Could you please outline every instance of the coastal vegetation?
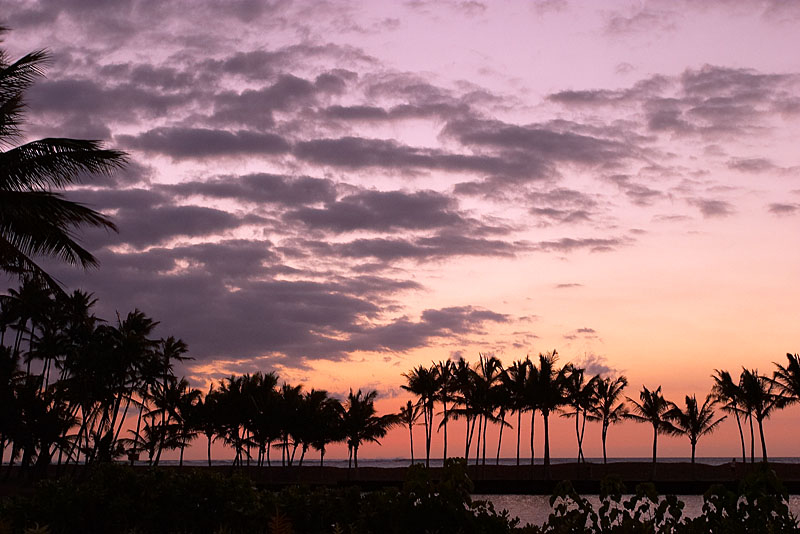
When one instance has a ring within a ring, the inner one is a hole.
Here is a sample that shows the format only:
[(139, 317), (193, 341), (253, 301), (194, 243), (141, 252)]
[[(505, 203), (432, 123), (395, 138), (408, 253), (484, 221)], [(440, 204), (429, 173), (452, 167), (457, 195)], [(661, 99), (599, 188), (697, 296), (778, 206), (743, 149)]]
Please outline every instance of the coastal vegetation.
[[(664, 398), (660, 388), (642, 387), (638, 400), (621, 397), (627, 385), (626, 377), (588, 376), (587, 370), (569, 362), (560, 367), (556, 351), (516, 361), (506, 368), (497, 357), (480, 355), (476, 365), (463, 359), (416, 367), (405, 375), (404, 388), (415, 396), (395, 413), (378, 414), (375, 405), (377, 392), (357, 389), (340, 398), (327, 391), (284, 382), (273, 372), (233, 375), (213, 383), (204, 392), (176, 373), (176, 365), (191, 359), (186, 343), (179, 339), (152, 335), (158, 323), (138, 309), (109, 322), (94, 314), (95, 299), (89, 293), (57, 291), (41, 278), (30, 276), (0, 299), (0, 459), (11, 467), (18, 464), (24, 472), (43, 473), (49, 466), (139, 459), (157, 467), (166, 451), (177, 451), (180, 465), (186, 448), (197, 439), (204, 439), (208, 465), (212, 463), (212, 442), (221, 441), (233, 450), (233, 466), (303, 466), (312, 450), (318, 453), (318, 463), (323, 466), (327, 447), (333, 443), (346, 443), (352, 467), (358, 467), (358, 452), (363, 443), (378, 443), (393, 426), (407, 427), (413, 455), (413, 428), (422, 419), (425, 426), (425, 466), (429, 466), (434, 433), (441, 435), (443, 455), (447, 450), (446, 424), (459, 420), (465, 423), (464, 457), (479, 465), (487, 465), (488, 426), (499, 426), (493, 461), (498, 465), (504, 429), (516, 427), (517, 466), (520, 462), (522, 415), (541, 416), (544, 427), (544, 467), (547, 474), (550, 462), (548, 417), (555, 413), (574, 419), (578, 464), (585, 462), (582, 446), (587, 421), (599, 421), (605, 462), (607, 433), (610, 427), (628, 419), (653, 425), (653, 469), (657, 461), (657, 442), (660, 433), (688, 437), (693, 463), (699, 439), (713, 432), (728, 416), (717, 416), (716, 406), (736, 417), (745, 457), (744, 427), (750, 431), (750, 461), (755, 462), (755, 427), (759, 432), (762, 461), (768, 460), (763, 422), (776, 410), (797, 402), (798, 355), (787, 354), (785, 365), (777, 364), (772, 377), (745, 368), (736, 381), (728, 371), (716, 371), (714, 388), (700, 405), (695, 395), (686, 396), (684, 408)], [(534, 461), (532, 424), (530, 462)]]
[(673, 495), (660, 496), (649, 482), (628, 490), (620, 480), (612, 477), (602, 480), (598, 507), (576, 492), (568, 481), (559, 484), (549, 501), (553, 511), (542, 525), (522, 525), (505, 510), (496, 510), (491, 502), (471, 498), (473, 486), (466, 474), (466, 461), (450, 458), (436, 480), (421, 463), (410, 467), (403, 485), (365, 492), (354, 485), (346, 487), (323, 487), (293, 486), (277, 491), (260, 488), (242, 474), (225, 474), (200, 468), (134, 470), (126, 466), (109, 464), (94, 466), (83, 480), (68, 477), (42, 481), (32, 493), (0, 499), (0, 532), (82, 533), (87, 532), (120, 533), (334, 533), (485, 533), (554, 534), (578, 532), (612, 534), (659, 533), (663, 534), (738, 533), (756, 532), (798, 533), (800, 526), (788, 507), (788, 495), (773, 472), (763, 463), (744, 478), (734, 492), (721, 486), (711, 487), (703, 496), (702, 512), (692, 518), (685, 514), (683, 501)]

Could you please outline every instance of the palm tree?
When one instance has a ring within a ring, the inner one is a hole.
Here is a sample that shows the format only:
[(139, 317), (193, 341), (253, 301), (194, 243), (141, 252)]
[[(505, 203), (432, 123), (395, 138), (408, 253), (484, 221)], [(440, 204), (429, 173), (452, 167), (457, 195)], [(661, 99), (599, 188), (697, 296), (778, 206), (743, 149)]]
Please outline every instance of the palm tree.
[(408, 384), (400, 386), (404, 389), (413, 393), (419, 397), (419, 403), (423, 411), (425, 429), (426, 445), (426, 467), (430, 467), (430, 451), (433, 425), (434, 407), (434, 403), (436, 399), (438, 390), (438, 374), (435, 367), (429, 368), (420, 365), (408, 373), (403, 374)]
[[(399, 423), (399, 418), (393, 414), (377, 416), (374, 404), (378, 392), (373, 390), (365, 394), (359, 389), (355, 395), (351, 389), (345, 402), (342, 423), (350, 453), (349, 457), (357, 470), (358, 467), (358, 449), (365, 442), (379, 443), (379, 439), (383, 438), (391, 427)], [(350, 460), (347, 467), (350, 468)]]
[(767, 377), (759, 374), (757, 370), (744, 369), (741, 378), (741, 386), (743, 394), (743, 401), (748, 411), (756, 420), (758, 425), (761, 444), (763, 461), (767, 462), (768, 458), (763, 427), (763, 421), (771, 416), (773, 410), (783, 408), (786, 404), (786, 400), (776, 393), (776, 383)]
[(444, 361), (440, 361), (434, 365), (437, 383), (437, 400), (442, 403), (443, 408), (442, 413), (442, 419), (439, 427), (443, 429), (443, 465), (447, 458), (447, 451), (448, 439), (447, 435), (448, 411), (448, 402), (453, 401), (453, 396), (455, 383), (453, 374), (454, 364), (450, 359)]
[(344, 408), (339, 400), (328, 396), (324, 390), (312, 390), (306, 397), (307, 404), (311, 411), (310, 419), (313, 425), (310, 429), (310, 443), (312, 447), (320, 452), (320, 466), (324, 465), (324, 457), (327, 444), (344, 441), (345, 437), (343, 425), (343, 416)]
[(587, 416), (591, 420), (601, 421), (602, 427), (602, 431), (601, 435), (603, 452), (603, 463), (607, 464), (607, 453), (606, 446), (607, 434), (609, 426), (620, 422), (628, 415), (628, 409), (624, 402), (620, 400), (622, 392), (628, 383), (624, 375), (614, 379), (608, 377), (598, 379)]
[(781, 393), (785, 398), (787, 403), (795, 403), (800, 402), (800, 355), (787, 353), (786, 355), (788, 363), (785, 367), (775, 362), (777, 369), (774, 373), (774, 379), (780, 387)]
[(632, 405), (633, 413), (629, 413), (627, 417), (638, 422), (651, 424), (653, 428), (653, 460), (652, 476), (654, 479), (656, 472), (657, 450), (657, 438), (659, 434), (672, 434), (676, 432), (666, 416), (667, 413), (671, 407), (671, 403), (665, 399), (661, 393), (661, 385), (656, 389), (651, 391), (644, 385), (640, 394), (641, 403), (634, 400), (629, 397), (626, 398)]
[(552, 353), (539, 354), (539, 364), (536, 374), (537, 383), (533, 386), (536, 392), (537, 405), (542, 414), (544, 422), (544, 463), (546, 475), (549, 476), (550, 457), (549, 434), (549, 415), (564, 404), (564, 385), (565, 369), (556, 369), (555, 364), (558, 358), (557, 352), (553, 349)]
[(501, 430), (506, 423), (494, 415), (495, 408), (499, 408), (497, 400), (496, 387), (500, 382), (500, 376), (503, 370), (501, 361), (494, 356), (488, 357), (479, 354), (479, 364), (474, 383), (479, 420), (478, 437), (478, 442), (476, 450), (476, 466), (481, 452), (481, 443), (483, 444), (482, 455), (482, 465), (486, 464), (486, 435), (488, 424), (492, 422), (501, 424)]
[[(53, 288), (58, 288), (58, 284), (38, 266), (36, 256), (55, 257), (69, 264), (87, 267), (96, 265), (96, 258), (73, 238), (77, 228), (89, 226), (116, 230), (114, 224), (105, 216), (78, 203), (67, 200), (51, 189), (64, 187), (78, 182), (85, 174), (110, 173), (126, 163), (126, 154), (120, 151), (104, 149), (100, 142), (58, 138), (45, 138), (0, 151), (0, 270), (22, 274), (29, 273), (44, 280)], [(24, 93), (42, 73), (41, 66), (49, 60), (49, 54), (43, 50), (32, 52), (13, 62), (0, 49), (0, 147), (7, 147), (20, 137), (24, 108)], [(0, 35), (8, 30), (0, 26)]]
[(524, 398), (524, 408), (531, 411), (530, 422), (530, 465), (533, 466), (535, 459), (534, 441), (535, 433), (535, 418), (536, 412), (540, 409), (541, 401), (540, 378), (539, 380), (540, 369), (526, 357), (528, 363), (527, 376), (525, 381)]
[(569, 406), (573, 411), (565, 412), (562, 416), (575, 418), (575, 430), (578, 449), (577, 458), (577, 463), (585, 462), (582, 446), (585, 430), (585, 424), (588, 411), (591, 406), (592, 400), (594, 396), (597, 377), (593, 377), (588, 381), (585, 380), (585, 369), (569, 364), (565, 366), (564, 389), (564, 400), (565, 406)]
[(409, 429), (410, 444), (411, 464), (414, 465), (413, 429), (413, 427), (417, 422), (421, 414), (420, 408), (419, 404), (414, 404), (409, 400), (406, 405), (401, 407), (399, 414), (400, 421)]
[(685, 396), (685, 411), (673, 403), (671, 408), (666, 414), (666, 418), (672, 423), (676, 434), (682, 434), (689, 438), (691, 445), (691, 462), (693, 467), (695, 463), (695, 457), (696, 445), (700, 437), (711, 434), (726, 417), (715, 418), (714, 405), (716, 401), (713, 394), (708, 394), (702, 406), (698, 408), (698, 404), (695, 395)]
[(746, 463), (746, 449), (743, 431), (741, 421), (741, 414), (748, 418), (748, 412), (744, 409), (743, 394), (739, 383), (734, 383), (730, 374), (728, 371), (717, 369), (712, 377), (714, 380), (714, 384), (712, 388), (712, 394), (717, 402), (722, 404), (722, 410), (728, 413), (733, 413), (735, 417), (740, 437), (743, 463)]
[(526, 401), (526, 391), (529, 372), (531, 365), (530, 359), (527, 356), (526, 359), (513, 362), (511, 366), (507, 368), (503, 376), (504, 386), (509, 396), (511, 411), (517, 413), (517, 435), (516, 458), (516, 465), (520, 466), (521, 418), (522, 414), (528, 407)]

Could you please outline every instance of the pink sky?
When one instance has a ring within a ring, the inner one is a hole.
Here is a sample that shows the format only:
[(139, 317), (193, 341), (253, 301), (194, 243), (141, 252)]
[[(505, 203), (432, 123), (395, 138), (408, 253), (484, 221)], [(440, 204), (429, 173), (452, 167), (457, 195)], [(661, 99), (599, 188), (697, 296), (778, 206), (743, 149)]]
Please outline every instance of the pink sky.
[[(706, 395), (714, 368), (772, 370), (772, 363), (800, 349), (800, 157), (797, 149), (800, 132), (800, 3), (774, 0), (597, 2), (556, 0), (492, 2), (298, 2), (292, 1), (116, 2), (0, 0), (12, 57), (46, 46), (54, 54), (47, 78), (30, 91), (29, 135), (98, 138), (130, 152), (134, 163), (125, 174), (75, 191), (73, 197), (113, 215), (122, 232), (85, 236), (103, 264), (96, 273), (56, 272), (67, 285), (95, 291), (104, 317), (138, 307), (161, 322), (159, 334), (181, 336), (197, 359), (184, 370), (198, 386), (231, 373), (277, 370), (282, 378), (344, 395), (350, 387), (379, 390), (381, 410), (395, 410), (406, 401), (401, 373), (432, 360), (493, 354), (506, 362), (556, 348), (566, 361), (590, 363), (590, 370), (626, 374), (634, 398), (642, 385), (662, 385), (667, 398), (679, 402), (687, 392)], [(795, 407), (775, 415), (766, 428), (771, 456), (798, 455), (793, 433), (800, 411)], [(648, 456), (651, 428), (627, 422), (610, 433), (611, 455)], [(736, 424), (727, 421), (719, 433), (699, 445), (700, 456), (737, 456)], [(363, 457), (407, 455), (406, 433), (399, 429)], [(559, 421), (553, 431), (553, 456), (572, 456), (575, 448), (570, 422)], [(688, 443), (670, 438), (661, 441), (664, 456), (688, 456)], [(587, 456), (600, 456), (599, 427), (588, 429)], [(512, 430), (502, 452), (513, 456)]]

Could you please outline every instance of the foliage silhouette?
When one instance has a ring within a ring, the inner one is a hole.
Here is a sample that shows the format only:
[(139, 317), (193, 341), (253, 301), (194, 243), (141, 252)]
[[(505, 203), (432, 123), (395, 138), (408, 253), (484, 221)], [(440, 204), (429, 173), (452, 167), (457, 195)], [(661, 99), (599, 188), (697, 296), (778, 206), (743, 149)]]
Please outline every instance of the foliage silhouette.
[[(74, 239), (74, 232), (81, 227), (98, 227), (116, 231), (114, 224), (105, 216), (79, 203), (66, 200), (61, 194), (52, 191), (75, 184), (90, 174), (109, 174), (125, 164), (127, 155), (121, 151), (104, 149), (100, 142), (60, 138), (46, 138), (12, 146), (22, 135), (21, 130), (25, 107), (24, 94), (42, 74), (42, 68), (50, 59), (48, 52), (43, 50), (34, 51), (12, 62), (4, 51), (0, 50), (0, 148), (0, 191), (0, 270), (39, 278), (56, 291), (61, 291), (56, 281), (37, 264), (37, 256), (56, 258), (69, 264), (89, 267), (97, 264), (97, 259)], [(0, 42), (6, 29), (0, 26)]]

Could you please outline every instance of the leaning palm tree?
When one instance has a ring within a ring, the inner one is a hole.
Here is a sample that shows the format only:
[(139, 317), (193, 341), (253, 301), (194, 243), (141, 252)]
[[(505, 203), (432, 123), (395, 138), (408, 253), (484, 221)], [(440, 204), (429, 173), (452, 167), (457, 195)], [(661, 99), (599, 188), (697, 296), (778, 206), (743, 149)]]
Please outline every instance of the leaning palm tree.
[(623, 375), (615, 379), (609, 377), (601, 378), (597, 381), (593, 395), (591, 404), (586, 417), (591, 420), (600, 421), (602, 426), (602, 431), (601, 435), (603, 452), (603, 463), (607, 464), (607, 451), (606, 446), (607, 434), (609, 426), (620, 422), (628, 415), (628, 409), (624, 402), (619, 400), (623, 390), (628, 384), (627, 380)]
[(416, 425), (421, 413), (419, 404), (414, 404), (409, 400), (406, 405), (401, 407), (399, 414), (399, 418), (403, 425), (408, 427), (409, 430), (410, 444), (411, 464), (414, 464), (413, 428), (414, 425)]
[[(105, 216), (81, 204), (64, 199), (61, 194), (53, 191), (76, 183), (87, 174), (110, 173), (126, 163), (126, 154), (120, 151), (104, 149), (98, 141), (51, 138), (36, 140), (17, 146), (12, 145), (20, 137), (24, 108), (24, 93), (42, 73), (42, 67), (49, 59), (49, 54), (43, 50), (32, 52), (13, 62), (0, 49), (0, 270), (22, 274), (31, 274), (41, 278), (54, 288), (59, 287), (55, 280), (39, 267), (37, 257), (53, 257), (70, 264), (88, 267), (96, 265), (97, 259), (74, 239), (76, 229), (87, 226), (116, 230), (114, 224)], [(0, 35), (8, 30), (0, 26)]]
[(656, 473), (657, 451), (657, 439), (659, 434), (672, 434), (676, 431), (666, 416), (667, 413), (671, 407), (671, 403), (665, 399), (661, 393), (661, 386), (651, 391), (644, 385), (640, 394), (641, 403), (634, 400), (629, 397), (626, 398), (632, 405), (633, 413), (629, 413), (627, 417), (637, 422), (651, 424), (653, 428), (653, 438), (652, 477), (654, 478)]
[(745, 409), (743, 399), (743, 393), (739, 383), (735, 383), (728, 371), (717, 369), (712, 377), (714, 380), (714, 384), (712, 388), (712, 394), (717, 402), (722, 404), (722, 410), (728, 413), (734, 414), (740, 436), (743, 463), (746, 463), (746, 448), (741, 419), (742, 416), (748, 418), (748, 413)]
[(685, 411), (673, 403), (671, 408), (666, 414), (666, 418), (672, 423), (675, 433), (687, 436), (691, 444), (691, 462), (694, 467), (696, 446), (699, 438), (712, 433), (727, 416), (715, 418), (714, 404), (716, 403), (713, 393), (707, 396), (702, 406), (698, 407), (698, 403), (695, 395), (685, 396)]

